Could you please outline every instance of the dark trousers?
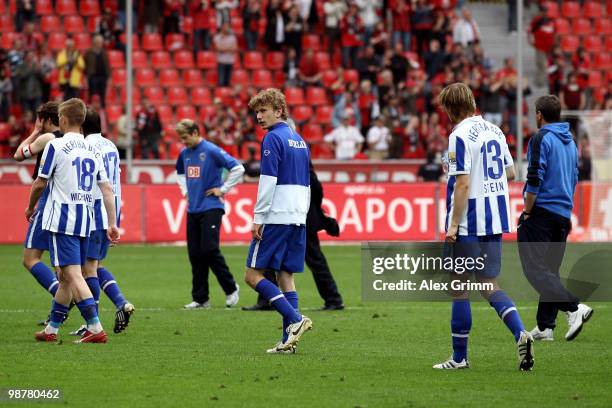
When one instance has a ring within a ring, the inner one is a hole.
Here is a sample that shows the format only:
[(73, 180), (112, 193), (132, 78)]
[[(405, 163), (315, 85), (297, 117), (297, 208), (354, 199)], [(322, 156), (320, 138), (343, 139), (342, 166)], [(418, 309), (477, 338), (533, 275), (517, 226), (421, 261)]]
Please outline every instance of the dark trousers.
[(95, 75), (97, 76), (92, 76), (88, 78), (89, 93), (90, 97), (90, 102), (93, 95), (99, 95), (102, 107), (105, 107), (105, 97), (108, 77), (104, 76), (99, 76)]
[[(326, 306), (333, 305), (343, 305), (343, 300), (338, 291), (336, 283), (332, 275), (325, 257), (321, 250), (319, 238), (316, 232), (307, 231), (307, 244), (305, 257), (305, 261), (307, 265), (312, 272), (318, 291)], [(266, 270), (264, 273), (264, 277), (276, 284), (276, 276), (274, 272)], [(266, 300), (260, 295), (258, 298), (258, 304), (267, 304)]]
[(521, 224), (518, 230), (519, 252), (524, 274), (530, 283), (539, 294), (540, 298), (536, 318), (538, 326), (541, 330), (548, 328), (554, 329), (558, 311), (576, 311), (579, 299), (571, 293), (562, 285), (559, 275), (559, 270), (564, 256), (566, 239), (571, 229), (571, 221), (568, 219), (539, 207), (534, 207), (529, 218)]
[(218, 86), (225, 87), (229, 86), (230, 82), (231, 82), (231, 78), (233, 66), (232, 64), (225, 64), (219, 63), (218, 66)]
[(211, 268), (226, 295), (230, 294), (236, 290), (236, 283), (219, 248), (221, 220), (224, 213), (220, 208), (199, 213), (187, 213), (187, 242), (189, 259), (192, 267), (192, 300), (201, 304), (209, 300), (208, 272)]

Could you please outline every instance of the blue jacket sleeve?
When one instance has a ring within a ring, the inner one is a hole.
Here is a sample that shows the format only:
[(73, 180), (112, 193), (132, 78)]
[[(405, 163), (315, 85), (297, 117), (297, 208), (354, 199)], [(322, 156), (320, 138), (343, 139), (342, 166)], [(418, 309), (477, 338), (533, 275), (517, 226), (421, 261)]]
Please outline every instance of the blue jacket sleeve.
[(544, 140), (545, 131), (541, 131), (532, 137), (529, 143), (528, 156), (528, 167), (526, 191), (533, 194), (538, 194), (542, 182), (546, 173), (547, 165), (548, 147)]
[(183, 152), (181, 152), (177, 160), (176, 165), (176, 170), (177, 174), (182, 175), (184, 175), (185, 174), (183, 158)]
[(264, 139), (262, 144), (261, 167), (261, 175), (277, 177), (279, 164), (280, 163), (283, 149), (281, 142), (277, 136), (270, 132)]

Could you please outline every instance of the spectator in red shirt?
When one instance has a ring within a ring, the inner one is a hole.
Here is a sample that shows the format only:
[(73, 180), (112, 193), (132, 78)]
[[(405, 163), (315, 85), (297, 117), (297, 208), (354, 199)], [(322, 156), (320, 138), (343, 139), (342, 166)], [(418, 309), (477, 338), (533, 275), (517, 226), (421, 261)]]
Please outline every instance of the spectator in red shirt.
[(202, 50), (208, 50), (210, 47), (210, 24), (211, 16), (213, 16), (214, 10), (211, 6), (208, 0), (191, 0), (189, 4), (189, 11), (193, 19), (193, 26), (194, 30), (193, 39), (193, 47), (194, 59), (198, 51)]
[(389, 7), (392, 12), (392, 43), (394, 48), (397, 42), (401, 42), (404, 50), (409, 51), (411, 50), (411, 27), (410, 23), (411, 13), (410, 3), (406, 0), (393, 0)]
[(359, 49), (363, 44), (360, 38), (360, 35), (363, 30), (363, 25), (360, 17), (359, 16), (359, 7), (352, 2), (347, 13), (343, 18), (340, 25), (341, 29), (342, 61), (344, 68), (354, 68), (356, 64), (357, 56)]
[[(577, 76), (575, 72), (570, 72), (567, 78), (567, 82), (564, 86), (559, 95), (559, 98), (561, 102), (562, 109), (567, 110), (584, 110), (586, 105), (585, 96), (577, 81)], [(572, 131), (576, 136), (578, 122), (577, 118), (568, 118), (568, 122)]]
[(559, 47), (555, 47), (552, 54), (548, 56), (548, 63), (547, 72), (548, 76), (549, 90), (551, 94), (558, 95), (562, 89), (565, 67), (565, 60), (562, 52)]
[(546, 77), (546, 69), (547, 55), (552, 51), (555, 40), (555, 32), (554, 21), (547, 16), (546, 8), (544, 5), (540, 5), (539, 12), (533, 19), (528, 30), (528, 37), (530, 44), (534, 47), (536, 55), (536, 85), (540, 87), (545, 85)]
[(297, 75), (300, 82), (302, 86), (320, 86), (322, 74), (318, 65), (318, 64), (314, 58), (314, 51), (310, 48), (309, 48), (299, 64)]

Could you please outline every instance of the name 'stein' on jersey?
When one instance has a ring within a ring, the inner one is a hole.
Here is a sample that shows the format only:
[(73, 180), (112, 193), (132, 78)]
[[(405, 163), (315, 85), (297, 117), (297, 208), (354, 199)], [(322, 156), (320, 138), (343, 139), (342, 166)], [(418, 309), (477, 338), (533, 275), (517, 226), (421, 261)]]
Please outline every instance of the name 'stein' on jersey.
[[(120, 226), (121, 197), (120, 174), (120, 162), (118, 150), (112, 141), (104, 137), (99, 133), (87, 135), (84, 139), (89, 142), (99, 151), (106, 174), (113, 189), (116, 215), (117, 216), (116, 225)], [(106, 230), (108, 227), (108, 216), (104, 206), (101, 190), (96, 182), (93, 189), (94, 195), (94, 218), (92, 222), (91, 230)]]
[(479, 116), (474, 116), (465, 119), (455, 127), (449, 138), (448, 157), (449, 178), (447, 188), (447, 207), (446, 230), (452, 217), (456, 175), (469, 175), (469, 195), (467, 209), (461, 217), (457, 235), (476, 235), (481, 236), (498, 234), (510, 231), (509, 200), (506, 168), (514, 164), (507, 145), (505, 135), (498, 127)]
[(108, 181), (100, 152), (79, 133), (68, 132), (63, 137), (50, 141), (44, 148), (39, 171), (39, 177), (49, 180), (49, 195), (43, 211), (43, 229), (53, 232), (84, 237), (89, 237), (93, 220), (94, 200), (94, 187), (97, 183)]

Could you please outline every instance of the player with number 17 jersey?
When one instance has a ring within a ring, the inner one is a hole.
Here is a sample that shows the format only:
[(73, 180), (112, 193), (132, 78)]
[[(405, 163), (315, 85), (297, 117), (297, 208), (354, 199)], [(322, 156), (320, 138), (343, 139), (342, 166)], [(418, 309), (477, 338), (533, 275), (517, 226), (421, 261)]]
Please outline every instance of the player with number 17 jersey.
[[(118, 150), (112, 141), (104, 137), (99, 133), (86, 135), (85, 139), (92, 144), (100, 153), (103, 165), (110, 183), (113, 189), (115, 200), (115, 205), (117, 220), (116, 220), (118, 228), (120, 224), (121, 195), (120, 174), (120, 163)], [(106, 230), (108, 226), (108, 221), (107, 214), (104, 208), (102, 193), (99, 187), (95, 184), (94, 189), (94, 223), (91, 230)]]
[(43, 213), (42, 227), (46, 230), (57, 233), (88, 238), (92, 226), (94, 203), (94, 185), (108, 180), (99, 151), (80, 134), (68, 132), (63, 137), (50, 141), (45, 148), (42, 156), (39, 177), (49, 179), (49, 195)]
[(467, 209), (461, 220), (458, 230), (458, 235), (473, 235), (477, 236), (492, 235), (510, 232), (510, 220), (508, 186), (506, 172), (506, 168), (513, 166), (513, 160), (507, 145), (505, 135), (498, 127), (478, 115), (469, 117), (460, 122), (453, 130), (449, 138), (448, 158), (449, 174), (447, 189), (447, 207), (446, 230), (452, 217), (454, 190), (457, 175), (469, 174), (469, 193)]

